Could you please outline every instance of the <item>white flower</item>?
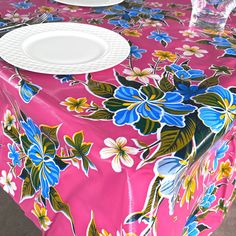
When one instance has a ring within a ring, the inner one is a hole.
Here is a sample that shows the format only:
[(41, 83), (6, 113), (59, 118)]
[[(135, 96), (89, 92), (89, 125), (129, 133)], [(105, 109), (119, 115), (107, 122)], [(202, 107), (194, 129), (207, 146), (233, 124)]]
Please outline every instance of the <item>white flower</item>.
[(10, 110), (6, 110), (6, 111), (4, 115), (4, 123), (3, 121), (4, 128), (8, 129), (6, 130), (11, 130), (12, 126), (15, 126), (16, 119), (14, 115), (12, 115)]
[(13, 196), (15, 195), (14, 191), (18, 190), (17, 189), (15, 182), (12, 182), (13, 175), (11, 174), (13, 173), (9, 173), (7, 174), (5, 170), (2, 170), (2, 177), (0, 177), (0, 183), (4, 185), (3, 189), (8, 193), (9, 193)]
[(126, 78), (127, 80), (131, 80), (132, 81), (138, 79), (143, 82), (145, 83), (149, 83), (149, 78), (154, 79), (160, 79), (160, 76), (155, 74), (153, 74), (153, 69), (149, 68), (144, 69), (142, 70), (136, 67), (134, 67), (133, 70), (127, 69), (126, 68), (123, 72), (128, 75)]
[(192, 46), (192, 47), (188, 45), (183, 45), (183, 48), (175, 48), (178, 50), (183, 51), (183, 55), (186, 56), (190, 56), (194, 55), (199, 58), (203, 57), (205, 53), (208, 53), (208, 51), (200, 49), (200, 48), (196, 46)]
[(18, 13), (7, 13), (4, 18), (4, 19), (9, 20), (15, 23), (16, 22), (22, 21), (22, 20), (26, 21), (29, 20), (29, 17), (25, 15), (21, 15)]
[(200, 36), (195, 32), (190, 30), (183, 30), (185, 31), (180, 31), (178, 32), (182, 33), (183, 36), (191, 38), (198, 37)]
[(77, 10), (81, 10), (83, 9), (76, 6), (67, 6), (65, 7), (61, 10), (73, 12), (77, 12)]
[(103, 159), (107, 159), (111, 157), (113, 157), (112, 163), (112, 167), (114, 171), (119, 172), (121, 172), (121, 165), (120, 160), (125, 166), (130, 167), (132, 167), (134, 163), (133, 159), (129, 156), (131, 155), (135, 155), (138, 153), (138, 149), (137, 149), (133, 147), (125, 146), (127, 142), (127, 139), (123, 137), (120, 137), (115, 140), (114, 140), (110, 138), (105, 139), (104, 142), (107, 147), (102, 149), (100, 152), (101, 158)]
[(154, 20), (146, 19), (145, 21), (141, 21), (141, 24), (142, 22), (143, 26), (150, 27), (159, 27), (157, 26), (161, 27), (162, 25), (163, 24), (159, 22)]

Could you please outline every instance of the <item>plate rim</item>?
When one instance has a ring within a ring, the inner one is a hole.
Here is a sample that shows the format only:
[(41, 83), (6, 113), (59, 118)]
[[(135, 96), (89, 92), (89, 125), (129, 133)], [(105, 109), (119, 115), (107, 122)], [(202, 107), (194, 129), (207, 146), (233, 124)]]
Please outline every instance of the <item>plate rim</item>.
[[(96, 72), (108, 69), (118, 65), (128, 57), (130, 52), (130, 46), (128, 41), (124, 37), (117, 33), (106, 28), (101, 27), (88, 24), (68, 22), (54, 22), (37, 25), (34, 25), (22, 27), (8, 33), (3, 36), (0, 40), (0, 54), (1, 58), (10, 64), (22, 69), (34, 72), (48, 74), (83, 74)], [(44, 63), (40, 61), (33, 59), (23, 51), (22, 45), (25, 40), (36, 33), (42, 33), (52, 29), (57, 31), (59, 26), (61, 30), (69, 31), (74, 30), (88, 33), (88, 34), (94, 31), (95, 35), (99, 37), (107, 43), (108, 47), (108, 52), (101, 57), (97, 58), (93, 61), (83, 63), (79, 65), (75, 64), (64, 65), (60, 64)], [(113, 55), (115, 51), (114, 44), (113, 42), (109, 42), (110, 37), (117, 42), (115, 46), (121, 49), (122, 55), (117, 54), (116, 57), (118, 57), (115, 61), (113, 60), (109, 61), (109, 58), (113, 58)], [(23, 60), (19, 60), (15, 55), (19, 54), (18, 56), (22, 57)], [(21, 37), (17, 36), (17, 42), (11, 38), (15, 39), (17, 34), (20, 34)], [(24, 35), (26, 31), (29, 35)], [(109, 37), (109, 38), (105, 39), (102, 37)], [(53, 68), (51, 67), (61, 67), (59, 68)], [(87, 28), (88, 32), (85, 32)], [(106, 64), (102, 65), (102, 62)], [(22, 42), (22, 38), (24, 39)]]
[(73, 3), (66, 3), (67, 0), (54, 0), (55, 2), (67, 5), (70, 5), (84, 7), (102, 7), (111, 6), (122, 3), (125, 0), (115, 0), (115, 2), (114, 3), (100, 4), (89, 5), (89, 4)]

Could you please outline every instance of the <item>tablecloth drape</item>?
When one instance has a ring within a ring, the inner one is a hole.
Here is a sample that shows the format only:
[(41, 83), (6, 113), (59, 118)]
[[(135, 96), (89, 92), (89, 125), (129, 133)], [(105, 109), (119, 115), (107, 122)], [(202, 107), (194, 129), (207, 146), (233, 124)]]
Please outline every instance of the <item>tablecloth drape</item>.
[(102, 236), (119, 235), (154, 235), (183, 236), (208, 235), (218, 227), (235, 197), (235, 151), (236, 79), (235, 65), (236, 47), (235, 13), (232, 13), (224, 32), (219, 33), (212, 30), (192, 31), (188, 28), (191, 11), (190, 1), (164, 1), (142, 0), (126, 1), (119, 5), (103, 8), (83, 8), (58, 4), (51, 0), (32, 0), (28, 1), (2, 0), (0, 4), (0, 27), (12, 22), (19, 22), (44, 13), (48, 13), (48, 21), (66, 21), (98, 25), (118, 32), (130, 41), (131, 49), (130, 56), (121, 64), (104, 71), (83, 75), (49, 75), (33, 73), (16, 68), (0, 60), (0, 116), (1, 121), (0, 146), (0, 183), (4, 190), (10, 194), (25, 213), (42, 231), (44, 235), (62, 236), (77, 235), (98, 235)]

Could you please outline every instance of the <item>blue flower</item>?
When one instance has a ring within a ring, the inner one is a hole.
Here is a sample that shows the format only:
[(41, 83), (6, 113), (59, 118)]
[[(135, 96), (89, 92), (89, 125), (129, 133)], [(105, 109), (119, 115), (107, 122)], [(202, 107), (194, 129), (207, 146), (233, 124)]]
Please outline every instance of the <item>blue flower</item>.
[[(223, 87), (218, 85), (207, 89), (207, 93), (203, 95), (199, 95), (195, 97), (198, 101), (198, 97), (204, 96), (204, 102), (206, 103), (207, 107), (203, 107), (199, 108), (198, 113), (199, 113), (199, 117), (207, 127), (208, 127), (215, 133), (217, 133), (221, 131), (224, 127), (229, 128), (236, 116), (236, 95), (230, 92), (230, 91)], [(218, 100), (212, 100), (212, 93), (218, 95), (216, 99)]]
[(170, 64), (172, 65), (168, 66), (171, 70), (178, 78), (183, 80), (187, 79), (191, 79), (195, 80), (193, 79), (204, 78), (205, 76), (204, 71), (196, 69), (185, 70), (183, 67), (175, 64)]
[(113, 19), (108, 21), (110, 22), (108, 23), (124, 28), (129, 28), (130, 26), (128, 22), (128, 21), (125, 20)]
[(179, 93), (173, 92), (166, 92), (165, 94), (160, 90), (149, 85), (146, 86), (142, 86), (139, 90), (131, 87), (126, 87), (122, 86), (116, 89), (114, 96), (117, 99), (110, 99), (104, 103), (107, 108), (111, 111), (115, 111), (114, 122), (118, 125), (133, 124), (139, 121), (140, 117), (147, 118), (154, 121), (159, 121), (166, 124), (172, 126), (185, 127), (184, 116), (185, 114), (189, 114), (195, 110), (194, 106), (182, 103), (183, 97)]
[(218, 167), (218, 165), (219, 159), (225, 158), (224, 157), (226, 152), (228, 151), (229, 147), (228, 143), (226, 140), (221, 146), (221, 147), (216, 150), (216, 152), (213, 164), (213, 168), (214, 172)]
[(19, 2), (17, 3), (16, 3), (11, 4), (17, 8), (22, 9), (29, 9), (32, 5), (33, 7), (33, 4), (29, 2)]
[(195, 221), (196, 221), (196, 217), (197, 219), (196, 215), (192, 214), (194, 215), (191, 215), (189, 216), (187, 221), (185, 225), (186, 226), (190, 224)]
[(166, 33), (160, 33), (153, 31), (150, 33), (152, 34), (147, 37), (149, 39), (155, 39), (157, 41), (165, 41), (166, 43), (170, 43), (172, 41), (170, 36)]
[(162, 14), (155, 14), (150, 17), (154, 20), (160, 20), (164, 19), (164, 15)]
[(183, 67), (176, 64), (172, 64), (169, 66), (172, 71), (175, 72), (180, 71), (185, 69)]
[(49, 191), (50, 186), (54, 186), (59, 182), (60, 170), (58, 166), (55, 163), (52, 158), (55, 156), (50, 153), (46, 151), (42, 143), (36, 143), (32, 145), (28, 151), (28, 154), (30, 158), (35, 165), (38, 170), (39, 174), (39, 178), (43, 197), (48, 198), (49, 196)]
[(142, 54), (148, 51), (144, 49), (141, 49), (137, 46), (131, 46), (131, 49), (130, 54), (136, 58), (138, 59), (142, 58)]
[(169, 199), (169, 214), (173, 214), (175, 202), (177, 196), (182, 183), (182, 175), (186, 169), (188, 163), (180, 158), (175, 156), (173, 157), (166, 157), (156, 162), (154, 169), (155, 174), (164, 177), (160, 184), (160, 187), (159, 192), (161, 196)]
[(180, 158), (175, 156), (173, 157), (166, 157), (156, 162), (155, 167), (155, 172), (161, 176), (166, 177), (171, 177), (175, 176), (181, 172), (186, 166), (187, 162)]
[(73, 75), (55, 75), (54, 78), (56, 79), (58, 79), (62, 82), (60, 83), (65, 83), (70, 82), (75, 80)]
[[(31, 145), (27, 152), (27, 154), (34, 164), (31, 170), (31, 178), (33, 183), (39, 183), (38, 185), (34, 185), (36, 191), (40, 189), (44, 198), (49, 198), (50, 186), (55, 186), (59, 181), (60, 174), (60, 170), (54, 161), (55, 153), (55, 146), (45, 135), (44, 137), (39, 128), (32, 120), (33, 119), (28, 118), (27, 121), (21, 121), (21, 124), (24, 130), (27, 137), (32, 144)], [(38, 177), (40, 179), (33, 180)]]
[(27, 122), (21, 122), (21, 124), (25, 132), (27, 137), (31, 143), (38, 143), (40, 140), (41, 132), (39, 128), (33, 121), (30, 117), (29, 119), (28, 117)]
[(212, 5), (217, 5), (222, 3), (224, 1), (222, 0), (209, 0), (208, 3)]
[(184, 95), (184, 100), (190, 100), (191, 97), (194, 96), (205, 93), (206, 89), (207, 88), (199, 88), (199, 86), (195, 85), (188, 86), (184, 84), (179, 83), (177, 86), (177, 88), (176, 92), (180, 93), (183, 97)]
[(30, 81), (22, 80), (21, 80), (19, 84), (20, 87), (19, 92), (20, 95), (24, 102), (29, 103), (36, 94), (38, 94), (38, 93), (41, 89), (42, 88), (38, 86), (29, 82)]
[(47, 14), (47, 21), (50, 22), (54, 22), (63, 21), (64, 19), (65, 18), (61, 17), (51, 14)]
[(236, 56), (236, 48), (228, 48), (224, 50), (225, 52), (225, 54), (229, 55)]
[(198, 223), (195, 221), (191, 223), (186, 226), (187, 228), (187, 236), (195, 236), (199, 235), (200, 232), (198, 228), (197, 229)]
[(215, 188), (215, 186), (213, 183), (207, 190), (204, 197), (203, 198), (200, 204), (201, 207), (205, 208), (209, 208), (214, 201), (215, 201), (216, 197), (217, 196), (213, 195), (213, 192)]
[(5, 22), (0, 21), (0, 27), (3, 27), (7, 25)]
[(214, 41), (210, 43), (216, 46), (225, 47), (230, 47), (231, 45), (231, 44), (226, 38), (218, 37), (214, 37), (213, 40)]
[(16, 151), (16, 146), (14, 144), (10, 145), (12, 144), (8, 144), (8, 149), (11, 151), (8, 153), (8, 157), (12, 160), (13, 165), (16, 166), (16, 165), (21, 166), (21, 161), (20, 158), (19, 160), (20, 156), (19, 152)]

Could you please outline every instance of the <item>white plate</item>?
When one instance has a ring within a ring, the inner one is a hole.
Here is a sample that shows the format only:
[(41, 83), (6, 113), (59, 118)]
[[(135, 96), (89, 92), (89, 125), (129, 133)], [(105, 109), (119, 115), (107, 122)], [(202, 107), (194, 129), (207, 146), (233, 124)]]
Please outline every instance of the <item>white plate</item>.
[(130, 52), (130, 47), (127, 41), (120, 35), (107, 29), (91, 25), (74, 23), (61, 23), (49, 23), (27, 26), (12, 31), (4, 35), (0, 40), (0, 57), (9, 63), (17, 67), (30, 71), (49, 74), (81, 74), (99, 71), (110, 68), (120, 63), (127, 58)]
[(118, 4), (124, 1), (125, 0), (53, 0), (56, 2), (72, 5), (78, 6), (89, 7), (100, 7), (113, 5)]

